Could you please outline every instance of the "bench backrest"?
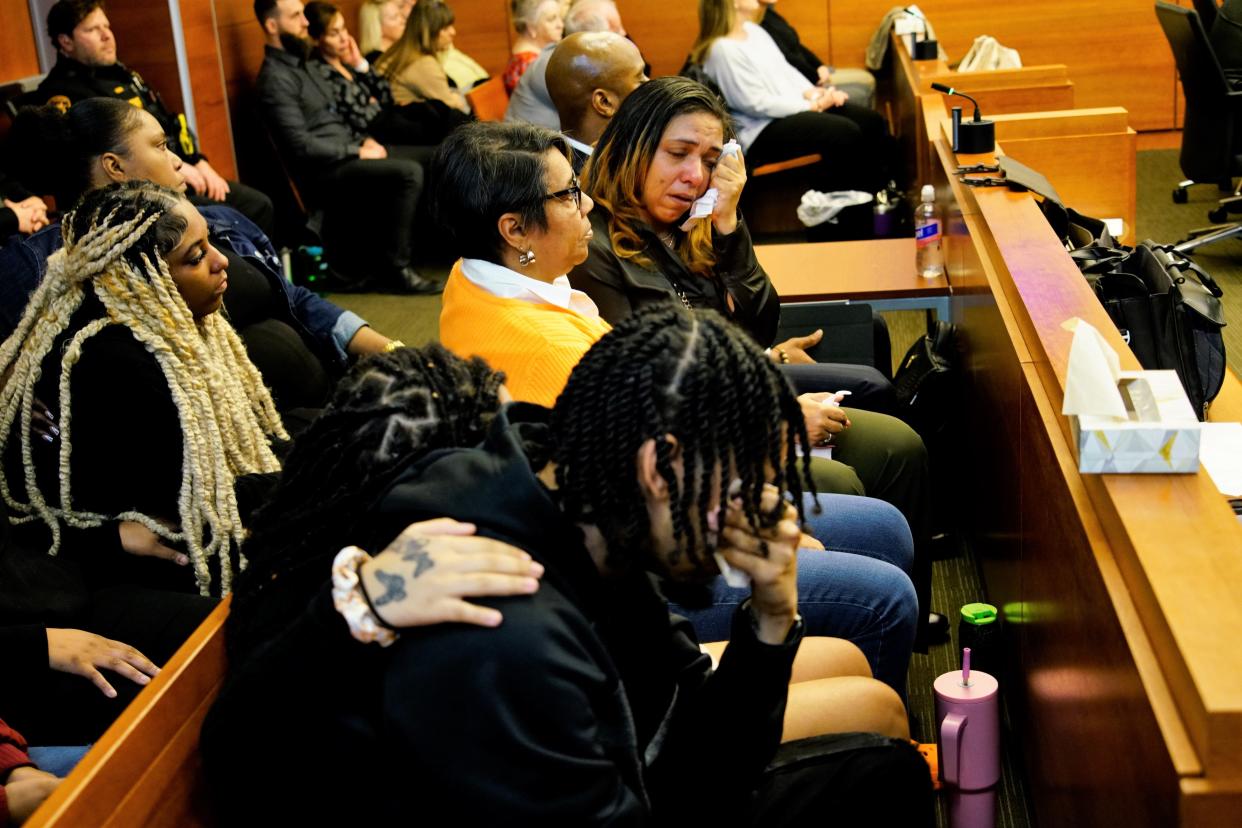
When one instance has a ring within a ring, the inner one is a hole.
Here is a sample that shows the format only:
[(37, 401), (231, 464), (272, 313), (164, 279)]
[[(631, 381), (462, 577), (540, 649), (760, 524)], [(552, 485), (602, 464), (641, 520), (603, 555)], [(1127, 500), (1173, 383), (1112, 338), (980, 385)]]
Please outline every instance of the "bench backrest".
[(226, 669), (223, 629), (229, 602), (223, 601), (167, 663), (161, 672), (133, 701), (47, 801), (26, 824), (30, 828), (100, 826), (160, 828), (205, 828), (212, 824), (202, 779), (198, 747), (201, 724), (224, 680)]

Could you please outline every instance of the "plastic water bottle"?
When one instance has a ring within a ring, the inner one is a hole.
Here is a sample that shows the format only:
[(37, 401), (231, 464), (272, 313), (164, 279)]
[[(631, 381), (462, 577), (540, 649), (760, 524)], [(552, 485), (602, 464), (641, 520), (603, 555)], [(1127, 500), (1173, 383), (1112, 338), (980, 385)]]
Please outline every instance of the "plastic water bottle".
[(923, 186), (921, 193), (921, 202), (915, 210), (916, 272), (923, 277), (931, 279), (938, 278), (944, 275), (944, 261), (942, 247), (942, 225), (935, 204), (935, 190), (931, 184)]

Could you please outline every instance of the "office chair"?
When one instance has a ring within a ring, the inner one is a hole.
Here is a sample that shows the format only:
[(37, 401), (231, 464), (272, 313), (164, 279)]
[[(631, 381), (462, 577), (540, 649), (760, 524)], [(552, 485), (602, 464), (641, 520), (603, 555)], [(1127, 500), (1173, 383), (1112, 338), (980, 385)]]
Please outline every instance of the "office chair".
[(1196, 12), (1199, 16), (1203, 29), (1207, 32), (1211, 32), (1218, 10), (1217, 0), (1193, 0), (1192, 4)]
[[(1196, 183), (1216, 182), (1222, 192), (1234, 192), (1234, 197), (1222, 200), (1219, 207), (1208, 214), (1211, 221), (1224, 221), (1228, 212), (1242, 212), (1242, 198), (1233, 190), (1232, 177), (1242, 174), (1242, 158), (1236, 151), (1239, 121), (1242, 116), (1242, 91), (1232, 90), (1213, 52), (1204, 27), (1195, 11), (1156, 0), (1156, 15), (1170, 45), (1180, 77), (1186, 104), (1182, 143), (1179, 161), (1187, 180), (1181, 182), (1172, 194), (1176, 203), (1186, 203), (1188, 187)], [(1188, 240), (1176, 246), (1178, 252), (1186, 253), (1206, 244), (1236, 236), (1242, 236), (1242, 224), (1234, 223), (1192, 231)]]

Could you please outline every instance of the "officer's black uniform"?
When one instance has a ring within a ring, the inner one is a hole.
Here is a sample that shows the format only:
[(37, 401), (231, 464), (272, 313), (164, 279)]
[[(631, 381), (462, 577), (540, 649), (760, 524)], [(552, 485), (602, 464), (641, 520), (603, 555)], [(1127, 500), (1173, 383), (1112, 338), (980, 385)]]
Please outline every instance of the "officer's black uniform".
[[(147, 111), (159, 122), (169, 139), (169, 146), (185, 163), (194, 164), (205, 157), (201, 152), (195, 135), (183, 113), (172, 113), (164, 105), (159, 95), (144, 82), (140, 75), (118, 61), (110, 66), (88, 66), (61, 54), (53, 68), (31, 97), (38, 104), (52, 104), (66, 110), (79, 100), (95, 97), (112, 97), (121, 99)], [(246, 215), (270, 236), (273, 228), (273, 206), (271, 200), (262, 192), (235, 181), (229, 181), (230, 191), (224, 202)], [(204, 196), (197, 196), (190, 193), (190, 201), (203, 205), (217, 203)]]

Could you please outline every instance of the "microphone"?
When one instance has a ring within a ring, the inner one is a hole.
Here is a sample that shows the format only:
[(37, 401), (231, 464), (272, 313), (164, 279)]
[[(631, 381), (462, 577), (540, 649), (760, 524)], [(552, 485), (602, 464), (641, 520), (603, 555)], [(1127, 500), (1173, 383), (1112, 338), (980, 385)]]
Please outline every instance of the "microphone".
[(949, 95), (962, 97), (974, 104), (973, 121), (961, 122), (961, 107), (952, 107), (953, 125), (953, 151), (971, 154), (990, 153), (994, 151), (995, 143), (995, 128), (992, 121), (982, 119), (978, 102), (972, 97), (942, 83), (934, 82), (929, 85), (933, 90)]
[(973, 122), (977, 122), (981, 121), (981, 117), (979, 105), (974, 98), (959, 91), (954, 88), (938, 82), (934, 82), (930, 84), (933, 90), (941, 92), (945, 94), (963, 97), (970, 101), (974, 106)]

